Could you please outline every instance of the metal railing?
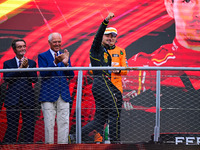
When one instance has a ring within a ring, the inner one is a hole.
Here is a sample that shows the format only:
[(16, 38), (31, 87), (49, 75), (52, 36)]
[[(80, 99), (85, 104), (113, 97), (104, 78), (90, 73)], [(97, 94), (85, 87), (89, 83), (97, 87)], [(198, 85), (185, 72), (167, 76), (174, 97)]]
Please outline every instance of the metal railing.
[(81, 120), (81, 113), (82, 93), (82, 87), (83, 75), (83, 71), (92, 70), (143, 70), (156, 71), (156, 114), (154, 132), (154, 142), (158, 142), (160, 137), (160, 98), (161, 86), (160, 81), (161, 83), (161, 77), (162, 71), (178, 71), (176, 70), (183, 71), (200, 71), (200, 68), (196, 67), (66, 67), (58, 68), (50, 67), (48, 68), (36, 68), (16, 69), (0, 69), (1, 74), (2, 73), (7, 72), (23, 72), (42, 71), (62, 71), (71, 70), (78, 71), (78, 79), (76, 103), (76, 143), (82, 143), (81, 138), (81, 127), (82, 129)]

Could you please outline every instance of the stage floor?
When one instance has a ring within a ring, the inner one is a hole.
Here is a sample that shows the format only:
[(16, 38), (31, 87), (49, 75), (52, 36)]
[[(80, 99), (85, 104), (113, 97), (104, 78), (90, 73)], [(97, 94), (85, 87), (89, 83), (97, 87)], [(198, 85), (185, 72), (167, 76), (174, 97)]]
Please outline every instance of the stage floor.
[(139, 143), (137, 144), (29, 144), (11, 145), (0, 145), (0, 149), (3, 150), (65, 150), (63, 149), (72, 150), (113, 150), (119, 149), (122, 150), (200, 150), (200, 147), (197, 145), (183, 145), (165, 144), (157, 144), (143, 143)]

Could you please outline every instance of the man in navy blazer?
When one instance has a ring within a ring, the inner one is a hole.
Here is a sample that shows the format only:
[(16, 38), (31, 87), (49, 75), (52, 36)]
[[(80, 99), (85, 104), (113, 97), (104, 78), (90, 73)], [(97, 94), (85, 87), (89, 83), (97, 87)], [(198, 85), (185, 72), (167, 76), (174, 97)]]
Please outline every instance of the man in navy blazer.
[[(33, 141), (34, 130), (35, 122), (35, 116), (34, 111), (35, 103), (34, 90), (31, 84), (37, 82), (37, 72), (3, 72), (4, 80), (7, 83), (8, 87), (6, 91), (6, 93), (4, 105), (6, 107), (7, 123), (7, 128), (3, 141), (3, 143), (16, 143), (17, 137), (18, 126), (19, 122), (20, 110), (21, 110), (23, 122), (22, 128), (23, 136), (23, 140), (19, 142), (32, 143)], [(19, 68), (36, 68), (36, 62), (32, 60), (28, 59), (24, 56), (26, 52), (26, 42), (22, 39), (15, 39), (17, 40), (13, 40), (12, 45), (11, 45), (16, 55), (13, 59), (8, 60), (4, 62), (3, 67), (4, 69)]]
[[(54, 143), (54, 135), (55, 117), (57, 113), (57, 118), (58, 138), (57, 143), (60, 144), (67, 144), (68, 142), (69, 126), (69, 102), (71, 102), (71, 100), (68, 83), (67, 79), (70, 79), (74, 77), (74, 72), (72, 71), (41, 71), (40, 74), (41, 78), (42, 76), (41, 83), (41, 87), (39, 99), (40, 100), (44, 118), (45, 130), (45, 143), (51, 144)], [(65, 48), (64, 53), (60, 52), (61, 47), (62, 37), (60, 33), (55, 32), (50, 34), (48, 38), (48, 42), (51, 48), (47, 51), (38, 55), (38, 61), (39, 67), (71, 67), (71, 63), (69, 57), (69, 53)]]

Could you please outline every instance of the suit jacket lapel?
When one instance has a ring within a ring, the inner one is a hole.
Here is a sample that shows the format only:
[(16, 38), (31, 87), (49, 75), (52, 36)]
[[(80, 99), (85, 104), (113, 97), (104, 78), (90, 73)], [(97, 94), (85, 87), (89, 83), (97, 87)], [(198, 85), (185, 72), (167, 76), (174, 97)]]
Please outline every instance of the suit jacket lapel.
[(12, 59), (11, 58), (11, 63), (13, 66), (13, 68), (18, 68), (18, 67), (15, 57)]
[(53, 60), (54, 62), (54, 57), (52, 55), (50, 51), (50, 50), (49, 48), (47, 55), (47, 56), (49, 59), (48, 60), (52, 62)]

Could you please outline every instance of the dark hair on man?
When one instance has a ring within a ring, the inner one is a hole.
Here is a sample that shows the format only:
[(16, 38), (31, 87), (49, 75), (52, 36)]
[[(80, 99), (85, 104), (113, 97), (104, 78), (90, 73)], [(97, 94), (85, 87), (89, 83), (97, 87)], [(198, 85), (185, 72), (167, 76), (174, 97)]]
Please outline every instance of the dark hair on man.
[(26, 44), (25, 40), (21, 39), (14, 39), (12, 42), (11, 47), (12, 45), (13, 50), (16, 50), (16, 42), (21, 41), (22, 41)]

